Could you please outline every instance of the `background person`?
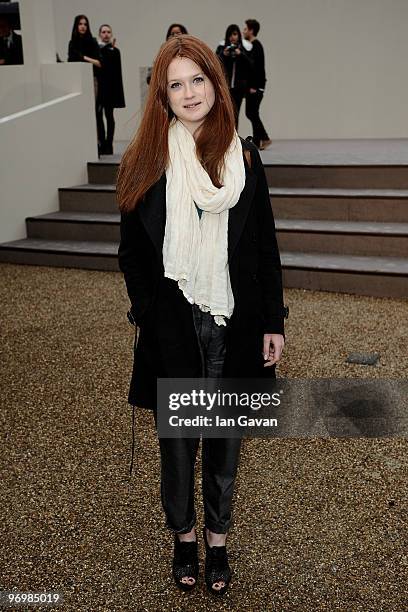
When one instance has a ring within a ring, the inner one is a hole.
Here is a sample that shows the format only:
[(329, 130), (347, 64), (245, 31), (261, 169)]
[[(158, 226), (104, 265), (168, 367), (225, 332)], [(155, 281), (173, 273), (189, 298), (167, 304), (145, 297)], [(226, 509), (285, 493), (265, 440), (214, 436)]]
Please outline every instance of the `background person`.
[[(121, 236), (118, 255), (131, 305), (128, 316), (140, 329), (134, 352), (133, 372), (128, 398), (130, 405), (152, 409), (157, 426), (157, 377), (273, 377), (284, 346), (284, 320), (281, 266), (268, 187), (262, 162), (255, 146), (239, 138), (236, 131), (233, 105), (221, 65), (215, 53), (202, 41), (192, 36), (180, 35), (171, 38), (163, 44), (154, 62), (151, 84), (140, 127), (122, 159), (118, 174), (117, 193), (121, 216)], [(161, 461), (161, 498), (167, 525), (174, 534), (173, 576), (179, 589), (190, 590), (195, 586), (198, 574), (198, 561), (194, 503), (194, 469), (199, 439), (159, 438)], [(202, 438), (202, 457), (204, 513), (205, 525), (203, 531), (206, 553), (205, 579), (209, 592), (220, 595), (226, 591), (231, 578), (226, 545), (226, 536), (232, 521), (232, 499), (240, 452), (241, 439)]]
[(7, 14), (2, 16), (0, 13), (0, 65), (18, 65), (24, 63), (22, 41), (22, 37), (13, 30), (12, 16)]
[(273, 142), (269, 137), (259, 116), (259, 110), (263, 97), (266, 83), (264, 51), (261, 42), (256, 38), (260, 29), (260, 25), (258, 21), (254, 19), (249, 19), (245, 21), (245, 26), (242, 33), (244, 38), (252, 43), (252, 49), (250, 53), (250, 57), (253, 63), (252, 78), (250, 83), (250, 87), (246, 96), (246, 115), (252, 124), (253, 134), (253, 141), (258, 148), (263, 149)]
[(237, 25), (233, 24), (227, 28), (224, 40), (219, 43), (216, 52), (222, 63), (229, 87), (230, 93), (235, 106), (236, 129), (238, 129), (239, 114), (242, 102), (248, 90), (252, 62), (247, 54), (252, 48), (252, 44), (248, 41), (242, 39), (240, 29)]
[[(98, 96), (100, 71), (101, 67), (101, 56), (98, 42), (92, 35), (88, 18), (84, 15), (76, 15), (74, 22), (71, 37), (68, 48), (68, 62), (84, 62), (91, 63), (93, 67), (93, 73), (95, 100), (95, 111), (97, 122), (98, 122), (97, 104)], [(98, 155), (100, 155), (101, 146), (98, 137)]]
[[(101, 62), (101, 69), (99, 79), (99, 87), (97, 103), (97, 117), (98, 139), (101, 154), (112, 154), (115, 125), (114, 116), (114, 108), (121, 108), (125, 107), (125, 103), (123, 87), (122, 72), (120, 51), (116, 46), (116, 39), (112, 37), (112, 28), (107, 24), (102, 24), (99, 29)], [(103, 117), (105, 113), (106, 123), (106, 133)]]
[[(172, 23), (168, 28), (166, 35), (166, 39), (167, 41), (170, 37), (179, 35), (184, 34), (188, 34), (188, 32), (185, 26), (181, 24), (176, 23)], [(152, 67), (149, 67), (147, 73), (146, 81), (149, 86), (150, 83), (152, 69)]]
[(172, 36), (174, 36), (184, 34), (188, 34), (187, 28), (183, 25), (181, 24), (175, 23), (170, 25), (167, 31), (166, 36), (166, 40), (167, 40)]
[(101, 58), (99, 46), (97, 40), (92, 35), (89, 24), (88, 18), (84, 15), (76, 15), (74, 22), (68, 48), (68, 62), (77, 62), (81, 61), (93, 64), (93, 69), (95, 93), (95, 99), (97, 98), (98, 88), (99, 71), (101, 67)]

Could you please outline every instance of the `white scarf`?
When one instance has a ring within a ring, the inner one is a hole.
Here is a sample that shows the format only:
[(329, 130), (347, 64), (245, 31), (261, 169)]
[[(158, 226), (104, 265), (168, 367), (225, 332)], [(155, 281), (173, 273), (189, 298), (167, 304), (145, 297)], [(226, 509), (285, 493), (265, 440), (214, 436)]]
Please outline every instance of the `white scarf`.
[[(230, 282), (228, 262), (228, 221), (229, 211), (238, 201), (245, 184), (245, 170), (241, 142), (236, 131), (225, 157), (224, 175), (220, 178), (224, 186), (216, 188), (196, 156), (195, 143), (193, 136), (181, 122), (175, 118), (170, 122), (168, 138), (169, 162), (166, 172), (166, 206), (167, 214), (163, 250), (163, 259), (165, 276), (178, 282), (179, 287), (188, 301), (199, 306), (202, 311), (211, 313), (218, 325), (226, 325), (225, 318), (231, 318), (234, 306), (234, 300)], [(195, 204), (203, 211), (200, 220)]]

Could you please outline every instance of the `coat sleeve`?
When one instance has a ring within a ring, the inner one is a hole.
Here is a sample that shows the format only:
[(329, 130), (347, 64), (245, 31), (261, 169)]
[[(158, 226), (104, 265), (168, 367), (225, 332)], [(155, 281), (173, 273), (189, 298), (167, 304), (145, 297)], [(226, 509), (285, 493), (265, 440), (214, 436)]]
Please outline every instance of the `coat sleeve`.
[(255, 193), (255, 200), (257, 209), (259, 256), (258, 276), (262, 293), (264, 317), (264, 333), (278, 333), (284, 335), (284, 313), (282, 273), (280, 256), (276, 236), (274, 217), (270, 201), (269, 190), (263, 165), (257, 147), (251, 146), (252, 167), (257, 176), (257, 185)]
[(225, 70), (225, 67), (226, 61), (225, 61), (227, 58), (223, 53), (225, 47), (223, 45), (219, 45), (216, 50), (216, 52), (215, 52), (221, 64), (223, 69)]
[(131, 304), (131, 313), (137, 324), (140, 324), (151, 300), (152, 290), (152, 271), (149, 266), (149, 262), (152, 262), (154, 254), (152, 251), (153, 247), (140, 218), (137, 208), (127, 213), (121, 213), (120, 232), (120, 242), (118, 250), (118, 259), (119, 267), (124, 275), (127, 291)]
[(92, 51), (91, 55), (92, 59), (99, 60), (102, 64), (102, 58), (100, 48), (96, 38), (92, 38), (92, 45), (91, 47)]
[(79, 51), (74, 45), (73, 41), (71, 40), (70, 40), (68, 48), (68, 62), (74, 62), (83, 61), (83, 54), (79, 52)]
[(126, 107), (124, 93), (122, 72), (121, 55), (119, 49), (116, 48), (115, 59), (115, 85), (114, 89), (115, 91), (115, 95), (114, 106), (117, 108), (122, 108)]
[(220, 56), (222, 53), (224, 47), (222, 45), (218, 45), (215, 52), (217, 56)]
[(238, 57), (238, 59), (242, 64), (246, 66), (247, 70), (251, 70), (253, 67), (253, 62), (252, 60), (244, 48), (241, 45), (240, 49), (241, 53)]
[(253, 64), (253, 68), (251, 74), (251, 84), (250, 86), (256, 89), (260, 88), (264, 89), (266, 84), (265, 67), (265, 60), (264, 51), (262, 45), (257, 41), (255, 41), (252, 51), (250, 52), (250, 56)]

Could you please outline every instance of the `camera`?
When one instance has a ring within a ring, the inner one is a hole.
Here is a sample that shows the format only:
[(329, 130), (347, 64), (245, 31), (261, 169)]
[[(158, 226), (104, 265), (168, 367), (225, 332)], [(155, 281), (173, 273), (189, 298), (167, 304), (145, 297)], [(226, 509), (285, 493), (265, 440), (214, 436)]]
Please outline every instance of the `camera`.
[(229, 52), (231, 57), (234, 58), (236, 57), (236, 50), (238, 47), (239, 46), (235, 44), (231, 44), (226, 47), (226, 48)]

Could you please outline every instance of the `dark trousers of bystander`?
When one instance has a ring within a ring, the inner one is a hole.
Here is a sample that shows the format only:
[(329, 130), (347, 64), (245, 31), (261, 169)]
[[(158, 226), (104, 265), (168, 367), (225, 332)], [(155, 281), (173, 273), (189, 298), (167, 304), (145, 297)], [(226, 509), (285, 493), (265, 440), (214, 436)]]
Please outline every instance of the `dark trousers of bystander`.
[(264, 141), (269, 140), (269, 137), (259, 116), (259, 110), (263, 97), (263, 92), (257, 89), (256, 93), (247, 93), (246, 98), (246, 106), (245, 110), (246, 116), (252, 124), (253, 134), (253, 141), (256, 146), (259, 147), (262, 139)]
[(231, 90), (230, 88), (230, 94), (234, 105), (235, 119), (235, 126), (238, 131), (238, 127), (240, 110), (242, 103), (243, 99), (245, 96), (245, 90), (236, 88), (232, 88)]
[[(96, 111), (97, 125), (98, 142), (99, 154), (113, 154), (113, 142), (115, 126), (114, 115), (114, 111), (113, 107), (104, 105), (97, 103)], [(103, 114), (105, 114), (106, 122), (106, 133), (104, 123)]]

